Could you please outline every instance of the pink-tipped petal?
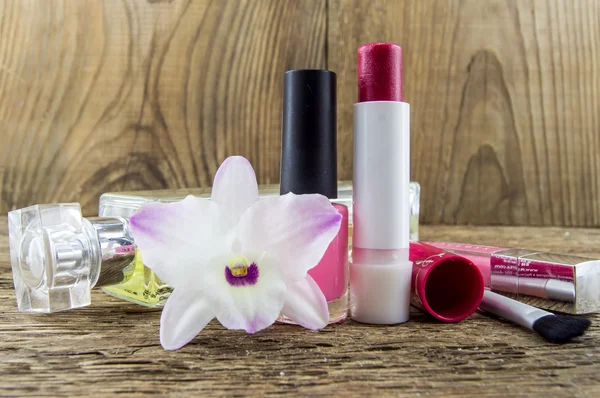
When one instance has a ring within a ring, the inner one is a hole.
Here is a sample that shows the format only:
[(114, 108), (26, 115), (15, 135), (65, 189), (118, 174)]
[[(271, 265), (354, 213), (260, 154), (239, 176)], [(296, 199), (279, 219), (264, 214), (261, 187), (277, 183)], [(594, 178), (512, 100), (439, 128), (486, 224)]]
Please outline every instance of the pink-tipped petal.
[(198, 287), (202, 282), (202, 269), (210, 260), (215, 253), (229, 252), (233, 238), (234, 225), (231, 221), (220, 209), (219, 205), (209, 200), (189, 196), (180, 202), (168, 203), (149, 203), (142, 206), (130, 219), (130, 223), (132, 234), (140, 251), (144, 264), (150, 268), (164, 281), (175, 288), (180, 287)]
[(203, 296), (201, 291), (181, 289), (175, 289), (169, 298), (161, 314), (160, 329), (160, 341), (164, 349), (169, 350), (175, 350), (181, 348), (193, 339), (214, 317), (215, 313), (208, 301)]
[(306, 278), (288, 286), (288, 288), (282, 313), (287, 317), (296, 323), (306, 328), (313, 330), (318, 330), (323, 328), (328, 324), (329, 318), (329, 313), (327, 303), (324, 295), (319, 287), (310, 275), (306, 275)]
[(254, 170), (248, 160), (240, 156), (233, 156), (226, 159), (219, 168), (215, 176), (212, 191), (211, 200), (223, 206), (226, 212), (228, 212), (232, 218), (237, 223), (244, 212), (257, 201), (259, 197), (257, 181)]
[(338, 232), (341, 224), (342, 217), (332, 205), (327, 198), (321, 195), (295, 195), (291, 193), (278, 197), (272, 197), (261, 199), (242, 215), (237, 234), (242, 250), (266, 251), (272, 256), (283, 271), (287, 281), (293, 282), (303, 279), (308, 270), (316, 266), (323, 256), (327, 248)]
[(227, 329), (244, 330), (248, 333), (255, 333), (273, 324), (279, 315), (283, 306), (286, 287), (285, 281), (278, 268), (264, 256), (251, 256), (247, 256), (249, 264), (255, 264), (257, 268), (257, 277), (247, 284), (233, 284), (227, 280), (225, 266), (212, 266), (207, 276), (211, 288), (207, 291), (207, 295), (211, 295), (211, 301), (219, 302), (220, 305), (216, 316), (220, 323)]

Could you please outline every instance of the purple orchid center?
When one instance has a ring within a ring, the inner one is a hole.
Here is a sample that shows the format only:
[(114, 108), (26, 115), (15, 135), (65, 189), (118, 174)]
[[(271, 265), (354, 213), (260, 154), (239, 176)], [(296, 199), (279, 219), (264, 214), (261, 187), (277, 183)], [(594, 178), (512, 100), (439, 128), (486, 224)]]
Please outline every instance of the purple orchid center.
[(243, 258), (234, 258), (229, 265), (225, 267), (225, 278), (230, 285), (236, 287), (256, 285), (259, 275), (259, 269), (255, 262), (248, 265), (247, 261)]

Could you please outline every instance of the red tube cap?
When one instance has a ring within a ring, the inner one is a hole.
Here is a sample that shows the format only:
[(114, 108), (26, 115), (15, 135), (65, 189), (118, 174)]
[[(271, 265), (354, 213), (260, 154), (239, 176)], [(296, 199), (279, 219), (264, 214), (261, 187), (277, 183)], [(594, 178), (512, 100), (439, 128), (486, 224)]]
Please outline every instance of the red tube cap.
[(479, 306), (483, 298), (484, 290), (484, 280), (479, 268), (467, 259), (420, 242), (410, 242), (410, 259), (413, 263), (413, 276), (412, 285), (413, 297), (422, 308), (437, 319), (446, 322), (457, 322), (471, 315)]
[(403, 100), (402, 89), (402, 50), (400, 46), (392, 43), (372, 43), (359, 46), (357, 57), (358, 89), (359, 93), (358, 98), (358, 102), (379, 101), (393, 101), (400, 102)]

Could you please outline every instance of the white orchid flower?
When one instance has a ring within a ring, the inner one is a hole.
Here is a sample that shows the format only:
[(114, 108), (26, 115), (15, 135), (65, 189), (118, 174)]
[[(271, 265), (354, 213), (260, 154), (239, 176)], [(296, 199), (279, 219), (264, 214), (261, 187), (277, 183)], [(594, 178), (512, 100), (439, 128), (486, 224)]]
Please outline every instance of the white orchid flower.
[(216, 174), (210, 201), (190, 196), (177, 203), (151, 203), (143, 205), (130, 219), (131, 230), (145, 264), (174, 289), (163, 310), (160, 323), (160, 340), (163, 347), (168, 350), (177, 349), (188, 343), (215, 317), (227, 329), (242, 329), (249, 333), (254, 333), (272, 325), (281, 313), (306, 328), (317, 330), (326, 326), (329, 318), (327, 304), (323, 293), (307, 271), (317, 265), (339, 229), (342, 217), (323, 195), (298, 195), (290, 194), (259, 199), (256, 177), (251, 164), (244, 157), (230, 157), (223, 162)]

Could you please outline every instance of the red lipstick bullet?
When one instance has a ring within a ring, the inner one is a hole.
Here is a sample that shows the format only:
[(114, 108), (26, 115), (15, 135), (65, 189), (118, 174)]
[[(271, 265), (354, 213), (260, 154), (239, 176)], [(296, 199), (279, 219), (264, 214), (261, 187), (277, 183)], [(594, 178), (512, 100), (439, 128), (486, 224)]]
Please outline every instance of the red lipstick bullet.
[(358, 97), (358, 102), (385, 101), (389, 101), (402, 102), (403, 98), (402, 89), (402, 49), (398, 45), (390, 43), (372, 43), (361, 46), (358, 50), (357, 59), (358, 83), (358, 88), (359, 92)]

